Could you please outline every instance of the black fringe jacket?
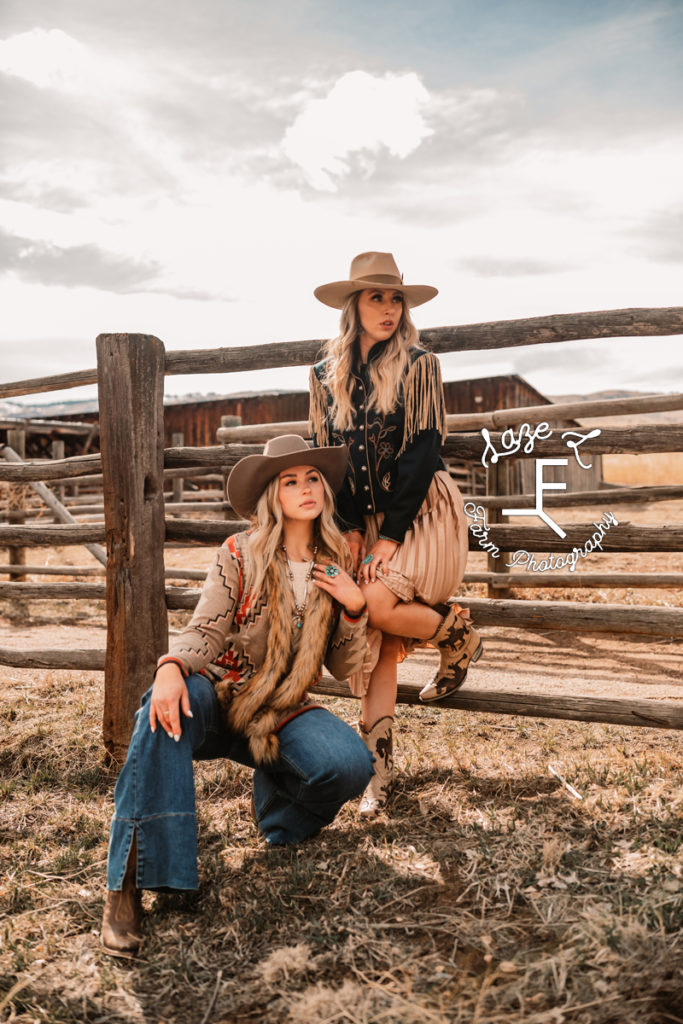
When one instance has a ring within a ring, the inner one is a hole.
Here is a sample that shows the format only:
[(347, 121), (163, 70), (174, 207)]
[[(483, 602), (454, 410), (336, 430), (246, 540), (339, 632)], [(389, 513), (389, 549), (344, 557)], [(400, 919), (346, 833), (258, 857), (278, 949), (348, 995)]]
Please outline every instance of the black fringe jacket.
[[(409, 364), (400, 386), (396, 407), (388, 415), (368, 406), (370, 383), (368, 365), (356, 362), (353, 372), (353, 424), (351, 430), (339, 431), (331, 422), (332, 397), (325, 383), (326, 359), (312, 367), (310, 377), (310, 420), (314, 446), (346, 443), (349, 449), (350, 461), (345, 480), (337, 496), (338, 521), (342, 530), (365, 530), (364, 516), (385, 513), (380, 535), (400, 543), (416, 516), (437, 470), (445, 468), (440, 452), (446, 435), (446, 416), (439, 362), (435, 355), (418, 348), (411, 348)], [(385, 343), (379, 341), (369, 352), (370, 363), (380, 355)]]

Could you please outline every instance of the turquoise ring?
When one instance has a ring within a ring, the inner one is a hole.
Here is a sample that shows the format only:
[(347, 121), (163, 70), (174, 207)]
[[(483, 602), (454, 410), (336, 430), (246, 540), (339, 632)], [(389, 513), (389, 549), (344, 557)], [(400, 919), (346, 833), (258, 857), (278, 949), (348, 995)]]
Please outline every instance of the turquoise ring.
[(340, 570), (338, 566), (332, 564), (326, 565), (325, 572), (326, 576), (332, 578), (336, 577), (339, 574)]
[(373, 560), (374, 556), (373, 554), (369, 554), (363, 559), (362, 564), (365, 565), (369, 564), (372, 560)]

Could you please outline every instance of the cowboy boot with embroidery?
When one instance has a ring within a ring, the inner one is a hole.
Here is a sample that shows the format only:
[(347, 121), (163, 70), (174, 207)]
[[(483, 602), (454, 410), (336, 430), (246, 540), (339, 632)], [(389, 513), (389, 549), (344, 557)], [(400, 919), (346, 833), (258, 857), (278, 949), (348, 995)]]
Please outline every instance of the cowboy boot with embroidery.
[(142, 940), (142, 916), (141, 893), (136, 887), (137, 847), (136, 836), (134, 836), (121, 889), (120, 891), (108, 890), (104, 909), (101, 933), (101, 940), (105, 951), (112, 955), (131, 959), (138, 953)]
[(441, 650), (440, 665), (434, 677), (420, 690), (419, 699), (424, 702), (435, 702), (455, 692), (465, 681), (469, 664), (477, 661), (482, 654), (483, 644), (480, 636), (471, 624), (472, 620), (464, 614), (458, 606), (450, 606), (443, 618), (436, 632), (428, 642)]
[(358, 813), (365, 818), (375, 816), (386, 808), (393, 785), (392, 777), (394, 764), (393, 755), (393, 716), (382, 716), (367, 732), (362, 723), (358, 723), (359, 733), (366, 746), (375, 759), (374, 774), (362, 796)]

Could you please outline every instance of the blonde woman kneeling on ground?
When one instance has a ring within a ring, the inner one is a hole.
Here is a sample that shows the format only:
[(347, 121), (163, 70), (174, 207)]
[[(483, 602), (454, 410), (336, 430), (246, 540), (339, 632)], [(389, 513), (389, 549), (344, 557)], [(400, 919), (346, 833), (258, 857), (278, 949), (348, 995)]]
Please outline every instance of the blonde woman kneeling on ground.
[(362, 592), (350, 576), (351, 557), (333, 518), (333, 493), (342, 483), (348, 456), (345, 446), (310, 449), (302, 438), (290, 434), (268, 442), (262, 455), (247, 456), (234, 467), (227, 485), (232, 507), (253, 521), (253, 529), (230, 536), (217, 553), (208, 574), (194, 616), (160, 660), (152, 688), (143, 696), (127, 757), (116, 786), (108, 865), (108, 891), (102, 927), (102, 942), (108, 953), (129, 957), (137, 953), (142, 940), (141, 890), (193, 890), (197, 888), (197, 837), (192, 761), (226, 757), (254, 768), (252, 813), (261, 832), (270, 845), (298, 843), (331, 822), (345, 801), (361, 794), (373, 773), (372, 759), (355, 730), (324, 708), (312, 703), (307, 692), (318, 681), (323, 663), (337, 679), (345, 679), (363, 664), (367, 613)]

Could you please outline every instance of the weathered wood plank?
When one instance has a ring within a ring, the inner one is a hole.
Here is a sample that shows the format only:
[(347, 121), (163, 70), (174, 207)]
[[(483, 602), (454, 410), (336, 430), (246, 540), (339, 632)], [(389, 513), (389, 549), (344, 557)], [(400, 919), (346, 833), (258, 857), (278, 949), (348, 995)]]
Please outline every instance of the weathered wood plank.
[[(448, 414), (447, 425), (449, 432), (478, 430), (484, 427), (492, 430), (514, 426), (524, 423), (534, 424), (550, 420), (590, 418), (597, 416), (609, 416), (683, 409), (683, 393), (662, 394), (632, 398), (623, 398), (548, 404), (476, 413)], [(217, 431), (217, 440), (224, 444), (244, 442), (263, 442), (283, 434), (292, 433), (311, 439), (308, 421), (287, 421), (278, 423), (244, 425), (235, 427), (220, 427)]]
[(436, 352), (487, 350), (580, 340), (594, 340), (618, 337), (643, 337), (683, 333), (683, 307), (631, 308), (562, 314), (427, 329), (420, 332), (420, 339), (430, 350)]
[(91, 369), (61, 374), (5, 383), (0, 384), (0, 398), (5, 398), (29, 394), (33, 394), (59, 390), (65, 390), (90, 384), (97, 383), (97, 369)]
[(221, 444), (244, 443), (264, 443), (273, 438), (286, 434), (296, 434), (309, 440), (311, 436), (310, 428), (307, 421), (284, 421), (277, 423), (267, 423), (251, 424), (229, 427), (219, 427), (216, 432), (217, 439)]
[[(420, 332), (421, 341), (433, 352), (488, 350), (576, 340), (676, 335), (683, 333), (683, 307), (649, 307), (583, 312), (442, 327), (428, 328)], [(242, 347), (166, 352), (165, 374), (183, 374), (228, 372), (314, 363), (320, 356), (323, 340), (281, 342)], [(97, 382), (98, 370), (92, 369), (0, 384), (0, 398), (73, 388)]]
[[(514, 552), (518, 550), (525, 550), (533, 553), (552, 552), (560, 553), (572, 551), (575, 547), (583, 551), (588, 539), (597, 532), (594, 522), (577, 524), (560, 524), (566, 534), (565, 538), (560, 538), (547, 526), (533, 526), (498, 524), (490, 526), (489, 539), (503, 552)], [(604, 552), (651, 551), (661, 551), (678, 552), (683, 551), (683, 527), (666, 525), (652, 527), (631, 524), (620, 519), (617, 526), (605, 533), (600, 542)], [(478, 540), (470, 534), (470, 550), (479, 550)], [(514, 495), (509, 504), (514, 505)]]
[(247, 528), (249, 524), (245, 521), (239, 520), (202, 521), (190, 519), (182, 519), (168, 518), (166, 522), (166, 541), (170, 543), (211, 544), (220, 545), (228, 537)]
[(683, 394), (671, 393), (636, 397), (555, 403), (543, 405), (497, 410), (489, 412), (454, 414), (447, 416), (448, 431), (478, 430), (484, 427), (491, 429), (504, 429), (524, 423), (535, 424), (547, 421), (554, 422), (567, 419), (580, 419), (608, 416), (629, 415), (683, 409)]
[[(26, 520), (27, 492), (25, 486), (17, 485), (9, 485), (7, 499), (7, 519), (10, 524), (19, 525), (24, 525)], [(25, 455), (26, 433), (22, 430), (9, 430), (7, 434), (8, 446), (3, 446), (2, 452), (8, 459), (13, 458), (21, 461)], [(19, 568), (26, 563), (26, 553), (25, 548), (9, 546), (7, 552), (8, 560)], [(10, 577), (15, 580), (22, 578), (23, 572), (17, 572)]]
[[(101, 576), (106, 576), (106, 569), (101, 566), (91, 566), (27, 565), (22, 568), (27, 575), (34, 575)], [(204, 580), (206, 576), (206, 571), (178, 568), (167, 568), (164, 573), (165, 579), (177, 579)], [(0, 575), (5, 575), (11, 572), (11, 567), (4, 565), (0, 565)]]
[(599, 573), (585, 572), (563, 573), (495, 573), (465, 573), (463, 583), (483, 583), (495, 586), (542, 589), (557, 587), (598, 587), (621, 588), (629, 587), (652, 588), (683, 588), (683, 573)]
[(71, 479), (82, 475), (86, 475), (86, 482), (90, 482), (91, 478), (87, 475), (92, 468), (93, 474), (101, 471), (101, 457), (98, 453), (58, 460), (38, 460), (28, 461), (20, 465), (0, 465), (0, 481), (10, 481), (26, 483), (31, 481), (62, 480)]
[[(54, 512), (56, 516), (62, 523), (75, 525), (78, 521), (52, 491), (42, 483), (37, 481), (31, 481), (28, 486), (35, 492), (44, 504)], [(3, 448), (1, 452), (3, 459), (15, 464), (23, 464), (23, 458), (8, 445)], [(101, 564), (106, 565), (106, 552), (101, 546), (87, 543), (86, 547)]]
[[(503, 588), (507, 587), (541, 589), (552, 588), (590, 588), (597, 587), (620, 588), (649, 588), (672, 589), (683, 587), (683, 574), (609, 573), (526, 574), (466, 573), (464, 583), (484, 583)], [(107, 588), (103, 584), (67, 582), (49, 583), (27, 582), (0, 582), (0, 599), (77, 599), (104, 600)], [(198, 598), (198, 591), (190, 588), (171, 587), (166, 589), (167, 608), (194, 608)], [(91, 571), (84, 568), (74, 571), (69, 566), (53, 569), (42, 567), (22, 566), (22, 575), (60, 574), (85, 575)], [(206, 573), (198, 570), (166, 570), (164, 579), (181, 579), (204, 580)], [(0, 567), (0, 574), (11, 571), (10, 567)]]
[[(72, 582), (0, 582), (0, 599), (11, 600), (22, 599), (45, 600), (65, 599), (72, 600), (106, 600), (106, 585), (102, 583)], [(166, 587), (165, 592), (167, 607), (175, 609), (195, 607), (200, 591), (194, 588)], [(186, 573), (181, 578), (190, 578)]]
[[(591, 455), (606, 454), (640, 454), (683, 450), (683, 425), (667, 424), (666, 428), (651, 425), (619, 428), (603, 427), (600, 436), (581, 443), (580, 450), (583, 462), (588, 462)], [(195, 468), (225, 473), (244, 455), (258, 453), (263, 449), (263, 444), (232, 444), (195, 448), (187, 447), (166, 449), (164, 466), (168, 470), (182, 470)], [(0, 481), (24, 483), (33, 480), (66, 480), (78, 477), (91, 468), (94, 475), (101, 470), (101, 459), (98, 454), (61, 460), (27, 462), (22, 465), (0, 465)], [(443, 451), (445, 457), (476, 461), (481, 461), (486, 445), (481, 433), (448, 434)], [(515, 453), (516, 458), (563, 457), (575, 458), (559, 430), (555, 430), (550, 438), (537, 442), (533, 451)], [(502, 452), (501, 432), (492, 432), (490, 440), (498, 452)]]
[(670, 637), (683, 637), (683, 608), (671, 608), (658, 606), (584, 603), (579, 602), (478, 599), (467, 597), (466, 604), (478, 626), (496, 625), (500, 627), (565, 630), (580, 632), (601, 632)]
[(9, 544), (21, 544), (27, 547), (64, 546), (100, 542), (105, 540), (104, 524), (80, 524), (76, 525), (60, 524), (48, 524), (46, 525), (24, 525), (20, 526), (6, 525), (0, 525), (0, 547)]
[[(571, 720), (668, 729), (683, 729), (683, 704), (655, 701), (614, 700), (556, 694), (549, 695), (470, 689), (460, 690), (436, 704), (429, 704), (430, 709), (451, 709), (509, 715)], [(313, 692), (336, 697), (352, 697), (348, 685), (325, 675)], [(398, 703), (423, 706), (419, 700), (419, 685), (398, 683)]]
[[(675, 500), (683, 497), (683, 485), (662, 485), (649, 487), (607, 487), (592, 491), (543, 493), (543, 507), (572, 507), (584, 505), (633, 504), (661, 501)], [(532, 494), (507, 494), (494, 496), (480, 495), (462, 495), (466, 502), (472, 501), (486, 508), (500, 508), (509, 507), (512, 501), (515, 507), (535, 507), (536, 496)]]
[[(420, 333), (420, 341), (433, 352), (488, 350), (587, 339), (605, 339), (619, 337), (669, 335), (683, 333), (683, 307), (639, 308), (560, 314), (503, 321), (487, 322), (424, 329)], [(323, 341), (311, 340), (205, 350), (167, 352), (166, 373), (173, 374), (228, 372), (293, 365), (310, 365), (320, 358)]]
[[(27, 564), (24, 568), (25, 575), (63, 575), (86, 576), (104, 576), (107, 570), (102, 566), (86, 566), (30, 565)], [(11, 567), (7, 565), (0, 565), (0, 575), (6, 575), (11, 572)]]
[(105, 651), (96, 649), (56, 649), (24, 650), (2, 647), (0, 651), (0, 664), (17, 668), (40, 669), (89, 670), (103, 671), (105, 664)]
[[(667, 729), (683, 729), (683, 704), (655, 701), (613, 700), (557, 694), (529, 694), (469, 689), (461, 689), (455, 694), (430, 707), (435, 710), (458, 710), (518, 716), (548, 718)], [(21, 651), (0, 647), (0, 665), (29, 669), (104, 670), (105, 652), (97, 649)], [(325, 674), (313, 692), (318, 694), (353, 699), (347, 683), (337, 681)], [(398, 700), (399, 704), (421, 705), (418, 697), (420, 685), (399, 683)]]
[(0, 582), (0, 600), (28, 599), (39, 600), (72, 599), (104, 600), (106, 595), (105, 583), (69, 582)]
[(0, 417), (0, 429), (21, 429), (29, 433), (43, 434), (55, 431), (64, 436), (88, 436), (94, 431), (98, 432), (98, 425), (96, 424), (56, 420), (23, 418), (17, 417)]
[(112, 760), (123, 763), (140, 697), (151, 682), (157, 658), (167, 649), (168, 628), (164, 589), (163, 407), (164, 347), (158, 339), (150, 335), (108, 334), (97, 337), (99, 409), (107, 551), (107, 640), (103, 734), (105, 747)]
[[(546, 526), (504, 525), (490, 525), (489, 538), (502, 552), (513, 552), (522, 549), (533, 553), (562, 552), (572, 551), (574, 547), (582, 549), (595, 530), (593, 522), (589, 523), (563, 525), (567, 535), (563, 540)], [(51, 525), (0, 525), (0, 546), (19, 545), (30, 547), (63, 546), (102, 541), (105, 536), (103, 524)], [(658, 527), (639, 526), (619, 520), (619, 527), (614, 527), (604, 535), (601, 542), (604, 552), (651, 551), (683, 552), (683, 528), (666, 525)], [(241, 520), (201, 520), (168, 518), (166, 522), (166, 539), (168, 543), (209, 544), (220, 544), (229, 536), (247, 528), (248, 522)], [(471, 535), (469, 539), (470, 550), (480, 551), (478, 540)]]
[[(666, 426), (650, 425), (617, 428), (597, 425), (580, 428), (566, 428), (586, 434), (589, 430), (600, 429), (600, 435), (580, 443), (578, 451), (584, 464), (589, 465), (592, 455), (607, 454), (640, 454), (664, 452), (674, 452), (683, 450), (683, 424), (666, 424)], [(488, 444), (480, 433), (448, 434), (443, 450), (444, 457), (481, 461)], [(550, 437), (536, 442), (531, 451), (524, 451), (524, 443), (519, 451), (514, 453), (514, 458), (531, 459), (551, 457), (564, 457), (573, 460), (575, 455), (562, 438), (563, 428), (555, 428)], [(504, 463), (509, 456), (505, 456), (501, 438), (502, 432), (490, 432), (490, 440), (500, 457), (499, 461)], [(491, 461), (490, 449), (486, 461)]]

